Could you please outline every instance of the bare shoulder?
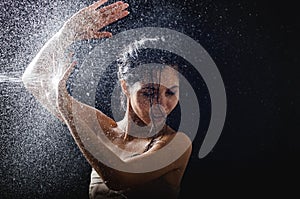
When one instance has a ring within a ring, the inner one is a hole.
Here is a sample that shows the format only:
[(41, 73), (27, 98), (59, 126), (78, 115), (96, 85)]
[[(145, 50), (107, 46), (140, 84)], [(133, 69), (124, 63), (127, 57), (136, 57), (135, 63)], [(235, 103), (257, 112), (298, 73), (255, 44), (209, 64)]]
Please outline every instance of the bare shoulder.
[(182, 145), (187, 146), (192, 145), (192, 142), (190, 138), (183, 132), (177, 132), (170, 128), (168, 128), (167, 132), (163, 138), (162, 139), (164, 142), (168, 143), (172, 141), (177, 142), (181, 143), (179, 144)]
[(166, 133), (162, 136), (160, 140), (157, 144), (160, 145), (159, 149), (168, 145), (169, 147), (174, 148), (177, 150), (175, 151), (187, 152), (183, 154), (190, 154), (192, 149), (192, 142), (190, 138), (183, 132), (177, 132), (172, 129), (168, 129)]
[(190, 138), (183, 132), (177, 132), (176, 135), (177, 139), (178, 139), (184, 144), (188, 145), (192, 145), (192, 142)]
[(189, 157), (192, 151), (192, 143), (191, 139), (184, 133), (182, 132), (178, 132), (177, 131), (176, 136), (174, 141), (176, 142), (176, 146), (179, 148), (183, 151), (184, 151), (183, 156)]

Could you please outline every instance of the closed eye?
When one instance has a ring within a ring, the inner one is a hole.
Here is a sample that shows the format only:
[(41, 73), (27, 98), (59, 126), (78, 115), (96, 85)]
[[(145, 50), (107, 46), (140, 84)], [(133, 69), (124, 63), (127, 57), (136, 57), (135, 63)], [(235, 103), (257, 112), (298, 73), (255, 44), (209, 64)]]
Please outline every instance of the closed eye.
[(142, 92), (142, 95), (146, 97), (153, 97), (154, 96), (154, 92)]
[(175, 92), (171, 91), (172, 90), (167, 90), (166, 93), (166, 95), (171, 96), (175, 95)]
[(142, 93), (143, 96), (148, 97), (153, 97), (156, 93), (155, 89), (149, 88), (147, 89), (143, 89), (144, 91)]

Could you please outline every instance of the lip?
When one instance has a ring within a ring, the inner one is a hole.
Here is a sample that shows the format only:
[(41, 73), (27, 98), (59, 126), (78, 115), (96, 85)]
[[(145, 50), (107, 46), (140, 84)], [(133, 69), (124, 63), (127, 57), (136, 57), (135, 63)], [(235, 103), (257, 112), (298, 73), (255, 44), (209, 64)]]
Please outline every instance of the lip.
[(165, 117), (165, 115), (161, 114), (152, 114), (154, 118), (155, 117), (156, 118)]
[(157, 121), (161, 121), (166, 119), (167, 115), (165, 111), (162, 107), (156, 106), (154, 108), (153, 106), (151, 110), (150, 111), (150, 116), (152, 119), (153, 120)]
[(166, 116), (161, 114), (156, 114), (158, 115), (152, 114), (152, 119), (156, 121), (159, 121), (167, 119), (166, 118)]

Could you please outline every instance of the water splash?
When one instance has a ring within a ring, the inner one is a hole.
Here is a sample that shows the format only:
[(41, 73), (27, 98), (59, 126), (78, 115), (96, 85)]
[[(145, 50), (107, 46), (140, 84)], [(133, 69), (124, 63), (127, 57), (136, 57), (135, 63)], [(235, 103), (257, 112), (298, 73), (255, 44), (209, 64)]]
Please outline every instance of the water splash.
[(139, 40), (137, 40), (130, 45), (127, 46), (124, 51), (121, 55), (122, 59), (121, 57), (122, 61), (124, 61), (122, 60), (129, 58), (127, 57), (132, 57), (137, 56), (137, 54), (139, 50), (145, 43), (149, 41), (152, 42), (157, 41), (160, 39), (157, 37), (153, 38), (143, 38)]
[(130, 57), (135, 59), (138, 55), (138, 53), (143, 46), (144, 46), (146, 42), (154, 42), (159, 40), (159, 38), (158, 37), (152, 38), (148, 38), (144, 37), (139, 40), (137, 40), (133, 42), (126, 47), (125, 48), (118, 59), (118, 64), (120, 79), (127, 79), (124, 77), (124, 73), (125, 74), (129, 71), (130, 67), (128, 66), (127, 65), (128, 60)]
[(6, 73), (0, 73), (0, 83), (21, 83), (22, 81), (22, 77), (21, 79), (22, 73), (20, 72), (8, 72)]

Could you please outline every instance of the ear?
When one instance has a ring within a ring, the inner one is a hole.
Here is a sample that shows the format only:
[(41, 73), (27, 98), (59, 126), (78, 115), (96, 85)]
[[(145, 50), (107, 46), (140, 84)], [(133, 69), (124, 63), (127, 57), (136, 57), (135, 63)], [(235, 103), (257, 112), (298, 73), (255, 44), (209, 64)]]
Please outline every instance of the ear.
[(120, 80), (121, 87), (124, 94), (128, 97), (129, 96), (129, 92), (126, 81), (124, 80)]

